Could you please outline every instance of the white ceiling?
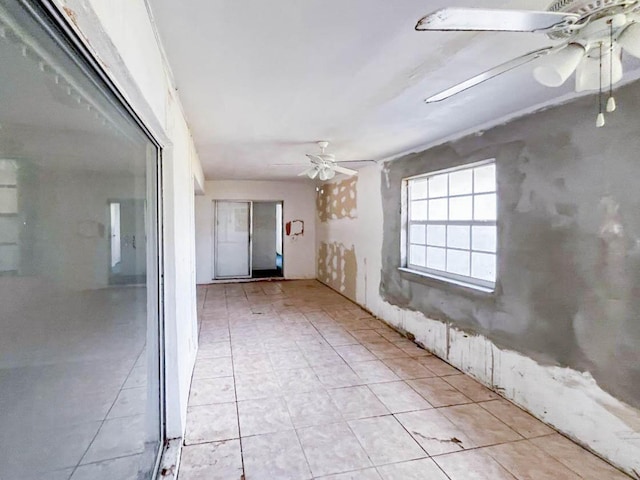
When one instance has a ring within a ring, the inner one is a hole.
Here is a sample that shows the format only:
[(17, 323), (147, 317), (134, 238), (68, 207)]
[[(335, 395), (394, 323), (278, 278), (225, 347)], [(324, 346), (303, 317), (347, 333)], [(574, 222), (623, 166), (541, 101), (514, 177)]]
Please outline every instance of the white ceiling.
[[(442, 102), (426, 106), (422, 99), (493, 66), (534, 49), (555, 44), (544, 35), (524, 33), (415, 32), (413, 27), (419, 18), (436, 9), (451, 6), (503, 8), (545, 9), (550, 0), (476, 1), (390, 0), (187, 0), (153, 0), (151, 7), (194, 137), (207, 179), (270, 179), (293, 178), (305, 165), (304, 152), (315, 152), (315, 140), (331, 140), (329, 151), (341, 159), (383, 159), (564, 96), (572, 90), (572, 80), (558, 89), (545, 88), (533, 81), (531, 64)], [(299, 163), (301, 167), (269, 167), (275, 163)]]

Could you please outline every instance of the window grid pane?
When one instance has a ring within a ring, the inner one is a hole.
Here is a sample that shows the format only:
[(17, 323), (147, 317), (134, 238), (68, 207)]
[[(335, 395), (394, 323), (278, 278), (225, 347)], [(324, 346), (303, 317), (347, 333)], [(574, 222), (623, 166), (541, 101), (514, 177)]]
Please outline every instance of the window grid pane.
[(413, 200), (420, 199), (424, 199), (428, 198), (428, 181), (425, 179), (414, 182), (411, 186), (411, 199)]
[(471, 283), (485, 284), (495, 284), (496, 272), (496, 242), (497, 238), (495, 164), (491, 163), (445, 173), (434, 174), (408, 180), (410, 203), (410, 217), (408, 222), (409, 238), (407, 265), (452, 276), (451, 279), (468, 278)]

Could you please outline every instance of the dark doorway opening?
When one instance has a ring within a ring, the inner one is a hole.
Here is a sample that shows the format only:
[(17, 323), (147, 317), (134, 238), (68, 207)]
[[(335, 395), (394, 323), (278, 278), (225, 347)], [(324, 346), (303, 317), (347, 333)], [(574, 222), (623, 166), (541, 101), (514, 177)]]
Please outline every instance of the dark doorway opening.
[(252, 278), (260, 278), (283, 277), (283, 247), (282, 236), (283, 232), (282, 211), (282, 202), (253, 202), (252, 245)]

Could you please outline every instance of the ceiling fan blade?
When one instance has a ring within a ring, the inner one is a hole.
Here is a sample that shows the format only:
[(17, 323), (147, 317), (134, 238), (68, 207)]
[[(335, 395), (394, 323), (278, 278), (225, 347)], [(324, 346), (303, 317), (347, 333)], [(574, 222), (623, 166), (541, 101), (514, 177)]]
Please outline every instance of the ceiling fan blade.
[(316, 170), (316, 168), (315, 167), (311, 167), (298, 174), (297, 176), (301, 177), (302, 176), (308, 176), (309, 174), (310, 173)]
[(355, 170), (349, 169), (347, 168), (335, 165), (331, 167), (335, 172), (340, 173), (347, 175), (351, 175), (349, 176), (356, 175), (358, 172)]
[(578, 21), (580, 17), (575, 14), (540, 11), (515, 10), (481, 9), (471, 8), (446, 8), (434, 12), (420, 19), (414, 29), (421, 31), (501, 31), (524, 32), (541, 32), (546, 33), (564, 29)]
[(565, 45), (558, 45), (560, 46), (548, 47), (533, 51), (504, 63), (471, 78), (445, 90), (424, 100), (427, 104), (441, 101), (495, 77), (510, 71), (534, 60), (548, 54), (553, 51)]
[(292, 166), (303, 167), (307, 165), (306, 163), (274, 163), (276, 164), (272, 164), (268, 165), (271, 167), (278, 166)]
[(310, 160), (312, 163), (316, 164), (320, 164), (324, 162), (324, 161), (320, 156), (312, 154), (306, 154), (306, 155)]
[(346, 163), (376, 163), (376, 161), (372, 159), (364, 159), (360, 160), (348, 160), (338, 161), (334, 163), (341, 163), (339, 164)]

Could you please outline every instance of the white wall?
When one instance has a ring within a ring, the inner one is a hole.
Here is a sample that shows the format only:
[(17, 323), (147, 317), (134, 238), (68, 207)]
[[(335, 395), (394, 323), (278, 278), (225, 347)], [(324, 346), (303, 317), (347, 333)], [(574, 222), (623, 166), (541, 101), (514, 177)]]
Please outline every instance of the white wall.
[(502, 349), (481, 335), (472, 335), (454, 328), (449, 324), (428, 318), (421, 313), (400, 308), (383, 300), (379, 293), (382, 265), (383, 217), (381, 191), (381, 182), (386, 180), (380, 164), (359, 170), (357, 186), (357, 217), (318, 222), (317, 242), (337, 242), (355, 246), (357, 265), (356, 298), (358, 303), (386, 322), (404, 331), (411, 332), (419, 343), (461, 370), (468, 373), (568, 436), (627, 471), (640, 470), (639, 438), (640, 434), (640, 412), (603, 391), (588, 372), (579, 372), (572, 369), (543, 365), (519, 353)]
[(145, 4), (144, 0), (115, 0), (107, 2), (100, 0), (55, 0), (62, 15), (68, 19), (68, 25), (76, 30), (94, 56), (162, 147), (164, 168), (163, 175), (164, 279), (164, 301), (167, 438), (182, 437), (186, 424), (186, 410), (197, 345), (197, 323), (195, 277), (194, 206), (194, 191), (202, 192), (203, 176), (192, 138), (166, 62)]
[(252, 245), (252, 266), (253, 270), (272, 270), (276, 268), (276, 203), (267, 203), (257, 202), (253, 204)]
[[(25, 259), (25, 263), (34, 262), (33, 271), (39, 275), (72, 290), (83, 290), (103, 288), (109, 285), (110, 264), (108, 255), (110, 247), (108, 207), (108, 200), (142, 198), (145, 194), (145, 178), (101, 172), (82, 171), (52, 168), (43, 170), (39, 175), (40, 179), (37, 185), (38, 192), (29, 191), (23, 193), (39, 199), (38, 209), (37, 234), (38, 255), (34, 258)], [(83, 234), (79, 232), (80, 226), (87, 221), (90, 225), (90, 231)], [(139, 255), (143, 265), (143, 272), (146, 260), (145, 256)]]
[(267, 201), (283, 201), (283, 223), (298, 219), (305, 221), (304, 235), (295, 237), (285, 235), (283, 239), (283, 248), (284, 276), (288, 279), (296, 279), (315, 278), (315, 186), (310, 182), (246, 181), (222, 181), (206, 181), (206, 195), (196, 197), (196, 236), (197, 280), (199, 284), (209, 283), (213, 277), (213, 200), (244, 200)]

